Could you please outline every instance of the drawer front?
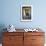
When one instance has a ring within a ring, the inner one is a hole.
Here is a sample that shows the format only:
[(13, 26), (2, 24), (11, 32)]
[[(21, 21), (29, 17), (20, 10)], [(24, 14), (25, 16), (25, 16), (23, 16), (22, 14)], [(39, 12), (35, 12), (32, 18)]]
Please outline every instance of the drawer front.
[(28, 36), (24, 36), (24, 46), (31, 46), (32, 42), (32, 39), (31, 41), (32, 37)]
[(23, 44), (2, 44), (2, 46), (23, 46)]
[(3, 46), (23, 46), (23, 36), (4, 36), (3, 39)]
[(23, 32), (4, 32), (3, 35), (6, 36), (23, 36)]
[(43, 32), (26, 32), (25, 31), (24, 36), (32, 36), (30, 35), (35, 36), (44, 36), (46, 34)]
[(4, 36), (3, 39), (3, 44), (8, 43), (9, 43), (9, 37), (8, 36)]
[(23, 36), (7, 36), (3, 37), (3, 42), (10, 43), (8, 42), (12, 43), (10, 42), (22, 41), (23, 40)]
[(44, 36), (32, 36), (32, 44), (44, 44)]
[(42, 44), (32, 44), (32, 46), (45, 46)]

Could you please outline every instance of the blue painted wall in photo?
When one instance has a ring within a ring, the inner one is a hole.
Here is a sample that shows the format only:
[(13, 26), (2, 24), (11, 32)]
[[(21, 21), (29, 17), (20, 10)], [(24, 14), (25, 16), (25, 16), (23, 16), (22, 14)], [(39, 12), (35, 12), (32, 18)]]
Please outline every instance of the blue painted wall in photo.
[[(10, 24), (12, 24), (16, 27), (14, 28), (20, 28), (21, 29), (25, 28), (29, 28), (33, 27), (31, 28), (38, 27), (45, 29), (43, 30), (46, 31), (46, 0), (0, 0), (0, 27), (2, 24), (2, 27), (6, 27)], [(32, 5), (33, 7), (33, 18), (32, 22), (21, 22), (20, 18), (21, 14), (20, 10), (21, 12), (21, 5)], [(40, 25), (40, 26), (39, 27), (39, 25)], [(1, 30), (0, 29), (0, 31), (1, 31)]]

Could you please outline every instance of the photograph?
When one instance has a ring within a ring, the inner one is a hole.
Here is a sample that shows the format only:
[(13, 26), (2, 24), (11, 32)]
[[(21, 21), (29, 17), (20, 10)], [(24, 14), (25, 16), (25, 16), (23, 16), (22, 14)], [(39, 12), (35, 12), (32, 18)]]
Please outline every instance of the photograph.
[(21, 21), (32, 21), (32, 5), (28, 6), (30, 5), (25, 5), (21, 7)]

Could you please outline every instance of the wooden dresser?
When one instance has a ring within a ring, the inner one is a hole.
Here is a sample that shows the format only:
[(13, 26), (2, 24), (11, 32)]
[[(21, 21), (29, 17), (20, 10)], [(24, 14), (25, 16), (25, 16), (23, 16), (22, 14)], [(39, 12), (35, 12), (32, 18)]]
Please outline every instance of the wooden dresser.
[(45, 37), (44, 33), (45, 34), (44, 32), (3, 32), (3, 40), (2, 45), (5, 46), (44, 46), (44, 40), (45, 42), (44, 38), (45, 39), (44, 35)]

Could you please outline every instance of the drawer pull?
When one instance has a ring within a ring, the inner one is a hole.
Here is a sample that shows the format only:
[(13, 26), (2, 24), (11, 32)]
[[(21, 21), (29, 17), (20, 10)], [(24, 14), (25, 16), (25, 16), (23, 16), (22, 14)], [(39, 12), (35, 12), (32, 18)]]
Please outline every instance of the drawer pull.
[(13, 40), (13, 38), (9, 38), (9, 40)]
[(11, 38), (8, 39), (13, 40)]
[(33, 39), (31, 40), (35, 40), (37, 39)]

